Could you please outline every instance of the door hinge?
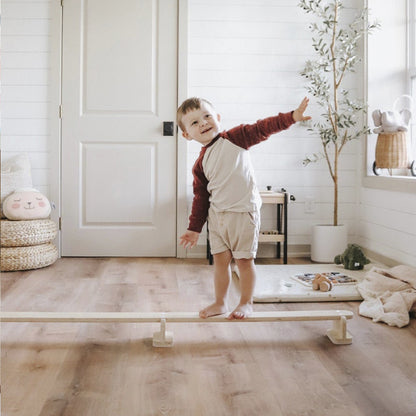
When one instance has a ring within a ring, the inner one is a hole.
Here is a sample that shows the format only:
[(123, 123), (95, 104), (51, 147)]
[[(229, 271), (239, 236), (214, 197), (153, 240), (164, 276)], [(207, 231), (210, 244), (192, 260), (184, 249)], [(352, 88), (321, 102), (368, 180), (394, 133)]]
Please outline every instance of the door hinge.
[(59, 118), (62, 119), (62, 105), (59, 105)]
[(62, 8), (63, 6), (64, 0), (60, 0), (61, 6)]
[(62, 219), (60, 216), (58, 222), (58, 228), (60, 232), (62, 229)]

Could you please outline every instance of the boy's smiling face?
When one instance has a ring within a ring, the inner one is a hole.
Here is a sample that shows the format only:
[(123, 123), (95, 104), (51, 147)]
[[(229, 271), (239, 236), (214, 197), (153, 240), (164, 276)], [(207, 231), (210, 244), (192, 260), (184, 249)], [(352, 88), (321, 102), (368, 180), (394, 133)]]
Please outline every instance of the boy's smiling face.
[(182, 123), (185, 129), (183, 132), (183, 136), (188, 140), (196, 140), (204, 146), (208, 144), (217, 136), (221, 128), (220, 123), (220, 117), (210, 105), (204, 102), (201, 103), (201, 108), (188, 111), (182, 118)]

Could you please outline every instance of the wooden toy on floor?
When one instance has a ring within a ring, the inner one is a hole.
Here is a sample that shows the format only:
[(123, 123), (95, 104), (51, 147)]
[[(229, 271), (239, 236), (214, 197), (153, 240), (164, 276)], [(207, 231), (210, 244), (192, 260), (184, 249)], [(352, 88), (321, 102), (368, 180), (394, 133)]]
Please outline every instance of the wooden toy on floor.
[(317, 274), (312, 282), (312, 286), (314, 290), (319, 290), (323, 292), (327, 292), (331, 290), (332, 288), (332, 284), (331, 282), (325, 275), (321, 274)]

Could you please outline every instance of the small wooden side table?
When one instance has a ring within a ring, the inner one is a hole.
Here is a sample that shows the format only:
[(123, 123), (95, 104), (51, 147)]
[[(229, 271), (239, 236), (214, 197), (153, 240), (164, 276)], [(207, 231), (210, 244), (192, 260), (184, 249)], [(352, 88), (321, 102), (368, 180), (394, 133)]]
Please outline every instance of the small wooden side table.
[(288, 220), (287, 222), (288, 202), (289, 196), (287, 192), (281, 192), (265, 191), (260, 193), (263, 204), (275, 204), (277, 208), (277, 220), (276, 229), (264, 231), (260, 231), (259, 238), (259, 243), (277, 243), (277, 258), (281, 258), (281, 243), (283, 243), (283, 260), (284, 264), (287, 264), (287, 237), (288, 233), (287, 226)]

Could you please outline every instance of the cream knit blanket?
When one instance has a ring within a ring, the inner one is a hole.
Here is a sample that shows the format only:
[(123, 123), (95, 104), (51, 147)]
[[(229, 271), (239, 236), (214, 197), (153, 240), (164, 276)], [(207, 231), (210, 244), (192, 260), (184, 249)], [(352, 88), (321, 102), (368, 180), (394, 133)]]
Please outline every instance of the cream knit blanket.
[(364, 301), (360, 304), (359, 311), (360, 315), (372, 318), (374, 322), (382, 321), (391, 326), (403, 327), (409, 323), (409, 311), (416, 306), (416, 269), (405, 265), (400, 265), (388, 269), (384, 269), (373, 267), (366, 275), (363, 281), (356, 286)]

